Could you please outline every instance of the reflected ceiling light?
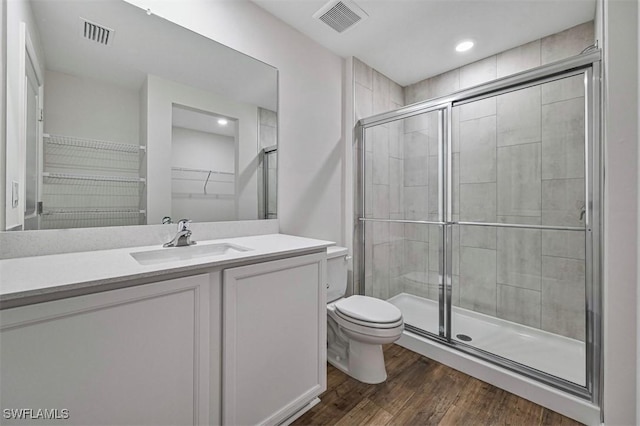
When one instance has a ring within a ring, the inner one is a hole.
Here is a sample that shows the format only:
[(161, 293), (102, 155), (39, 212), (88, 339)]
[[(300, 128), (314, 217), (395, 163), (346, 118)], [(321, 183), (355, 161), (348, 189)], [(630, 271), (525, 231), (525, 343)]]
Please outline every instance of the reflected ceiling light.
[(224, 126), (228, 124), (228, 120), (224, 119), (220, 118), (222, 119), (218, 119), (218, 124), (222, 126)]
[(474, 46), (474, 42), (469, 40), (465, 40), (467, 41), (463, 41), (458, 44), (455, 49), (458, 52), (464, 52), (469, 50)]

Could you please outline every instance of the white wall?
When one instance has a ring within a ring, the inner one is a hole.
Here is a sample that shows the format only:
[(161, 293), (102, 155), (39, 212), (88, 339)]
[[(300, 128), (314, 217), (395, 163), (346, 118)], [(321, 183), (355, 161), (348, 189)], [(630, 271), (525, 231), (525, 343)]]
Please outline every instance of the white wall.
[(257, 184), (258, 142), (257, 128), (258, 112), (256, 106), (232, 101), (214, 93), (209, 93), (155, 76), (149, 75), (146, 82), (147, 101), (145, 107), (147, 111), (146, 123), (147, 149), (146, 157), (147, 179), (147, 224), (161, 223), (163, 216), (173, 216), (171, 209), (171, 147), (172, 105), (176, 104), (236, 119), (238, 123), (237, 133), (239, 142), (236, 146), (236, 220), (246, 220), (257, 219)]
[[(172, 213), (174, 221), (185, 217), (197, 222), (229, 221), (236, 220), (234, 188), (235, 180), (232, 176), (211, 174), (207, 187), (207, 194), (216, 196), (224, 195), (216, 198), (204, 196), (204, 185), (207, 177), (207, 173), (181, 172), (177, 171), (172, 173)], [(236, 146), (234, 137), (227, 136), (178, 127), (172, 127), (172, 166), (224, 172), (229, 173), (235, 173), (235, 160)], [(186, 194), (194, 195), (188, 199)]]
[(345, 155), (342, 128), (342, 59), (248, 1), (219, 2), (204, 0), (171, 0), (159, 2), (152, 0), (126, 0), (132, 3), (208, 37), (278, 68), (279, 72), (279, 168), (278, 215), (282, 232), (292, 234), (344, 242), (344, 202), (342, 193)]
[(637, 322), (637, 287), (638, 175), (638, 131), (637, 127), (638, 99), (638, 67), (638, 3), (634, 0), (604, 0), (604, 119), (605, 159), (605, 177), (604, 308), (604, 412), (606, 425), (633, 425), (637, 419), (638, 395), (636, 386), (637, 346), (638, 335)]
[(44, 131), (51, 134), (101, 140), (140, 145), (139, 136), (139, 121), (140, 101), (138, 92), (111, 84), (92, 79), (47, 70), (45, 74), (44, 101)]
[[(0, 73), (0, 165), (6, 168), (6, 161), (5, 157), (6, 149), (6, 98), (5, 94), (6, 84), (6, 65), (7, 61), (6, 50), (6, 36), (7, 32), (6, 17), (6, 12), (7, 0), (0, 1), (0, 56), (1, 60)], [(0, 200), (6, 200), (5, 196), (6, 190), (6, 173), (0, 173)], [(0, 230), (5, 230), (5, 218), (6, 210), (5, 206), (0, 206)]]
[[(20, 37), (20, 25), (23, 21), (39, 58), (42, 67), (44, 58), (40, 44), (40, 40), (29, 3), (25, 0), (13, 0), (7, 2), (6, 16), (7, 20), (6, 52), (7, 56), (6, 64), (6, 103), (7, 107), (6, 122), (5, 162), (3, 164), (6, 178), (5, 189), (7, 197), (5, 209), (5, 229), (23, 225), (24, 207), (25, 165), (24, 159), (26, 150), (25, 144), (20, 142), (25, 136), (21, 134), (20, 123), (20, 111), (24, 106), (23, 92), (25, 53), (24, 41)], [(18, 206), (14, 208), (11, 204), (11, 185), (13, 180), (19, 181), (21, 194)]]

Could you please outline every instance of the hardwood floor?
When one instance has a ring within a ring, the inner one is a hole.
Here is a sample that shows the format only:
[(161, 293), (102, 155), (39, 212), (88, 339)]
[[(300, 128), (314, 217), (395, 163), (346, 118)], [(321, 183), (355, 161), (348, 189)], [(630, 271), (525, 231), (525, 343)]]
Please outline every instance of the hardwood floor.
[(575, 421), (507, 392), (396, 345), (385, 346), (385, 360), (388, 376), (387, 382), (377, 385), (370, 385), (358, 382), (328, 364), (327, 391), (321, 395), (321, 402), (295, 421), (294, 425), (531, 425), (580, 425)]

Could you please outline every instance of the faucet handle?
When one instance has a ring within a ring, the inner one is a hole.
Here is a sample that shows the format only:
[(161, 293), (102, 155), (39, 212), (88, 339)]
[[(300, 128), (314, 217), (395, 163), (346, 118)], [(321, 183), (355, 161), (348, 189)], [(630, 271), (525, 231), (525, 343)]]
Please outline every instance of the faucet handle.
[(185, 231), (189, 230), (189, 223), (191, 223), (191, 220), (189, 219), (180, 219), (182, 220), (178, 221), (178, 232)]

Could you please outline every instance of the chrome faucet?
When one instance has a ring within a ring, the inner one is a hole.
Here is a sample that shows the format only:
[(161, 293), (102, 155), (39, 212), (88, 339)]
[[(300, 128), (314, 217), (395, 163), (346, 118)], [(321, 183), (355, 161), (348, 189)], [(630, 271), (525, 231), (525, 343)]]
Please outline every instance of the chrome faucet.
[(191, 237), (192, 233), (189, 229), (189, 223), (192, 221), (188, 219), (182, 219), (177, 224), (178, 228), (176, 236), (169, 242), (165, 243), (162, 247), (175, 247), (188, 246), (196, 244), (196, 241), (191, 241)]

